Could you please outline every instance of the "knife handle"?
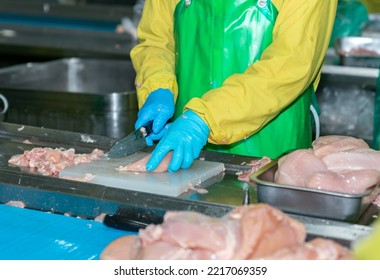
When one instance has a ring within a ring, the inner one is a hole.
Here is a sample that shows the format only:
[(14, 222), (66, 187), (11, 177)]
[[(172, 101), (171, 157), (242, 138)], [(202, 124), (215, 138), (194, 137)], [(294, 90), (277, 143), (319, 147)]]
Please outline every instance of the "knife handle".
[(112, 228), (133, 232), (137, 232), (141, 229), (147, 228), (146, 227), (150, 224), (143, 222), (142, 222), (119, 215), (106, 215), (103, 221), (104, 225), (105, 225)]
[(120, 214), (115, 214), (113, 215), (107, 214), (103, 220), (103, 224), (109, 227), (117, 229), (124, 230), (132, 232), (137, 232), (141, 229), (145, 228), (151, 224), (159, 224), (163, 223), (163, 218), (164, 212), (155, 213), (151, 211), (144, 210), (138, 209), (132, 210), (134, 209), (128, 209), (128, 211), (121, 211)]
[(152, 127), (153, 125), (153, 121), (149, 121), (148, 123), (140, 128), (140, 130), (143, 134), (144, 138), (145, 137), (152, 133), (153, 131)]

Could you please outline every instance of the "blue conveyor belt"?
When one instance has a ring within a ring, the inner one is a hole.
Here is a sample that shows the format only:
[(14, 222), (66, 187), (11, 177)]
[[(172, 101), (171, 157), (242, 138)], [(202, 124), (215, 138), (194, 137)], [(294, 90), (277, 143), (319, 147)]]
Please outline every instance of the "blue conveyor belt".
[(14, 207), (0, 204), (0, 259), (5, 260), (81, 260), (98, 259), (102, 251), (110, 242), (118, 237), (135, 233), (110, 228), (99, 222), (39, 211)]

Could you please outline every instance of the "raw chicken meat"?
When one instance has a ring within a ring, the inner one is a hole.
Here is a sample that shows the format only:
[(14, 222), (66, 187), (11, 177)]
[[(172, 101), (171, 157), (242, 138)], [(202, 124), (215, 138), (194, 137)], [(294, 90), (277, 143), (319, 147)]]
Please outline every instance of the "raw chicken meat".
[(369, 148), (368, 144), (364, 140), (351, 137), (336, 135), (330, 136), (322, 136), (315, 140), (312, 144), (314, 153), (317, 157), (321, 158), (327, 155), (341, 151), (360, 148)]
[[(148, 155), (134, 162), (128, 164), (124, 166), (120, 166), (120, 167), (116, 169), (120, 171), (135, 172), (147, 172), (146, 169), (146, 165), (149, 160), (152, 154), (148, 154)], [(159, 173), (166, 172), (168, 171), (168, 167), (170, 162), (172, 158), (172, 152), (169, 152), (164, 158), (158, 166), (153, 172)]]
[(380, 207), (380, 194), (378, 195), (377, 196), (373, 202), (373, 204), (374, 204), (378, 207)]
[(104, 152), (98, 149), (94, 149), (90, 154), (76, 154), (75, 149), (71, 148), (70, 149), (56, 148), (55, 149), (47, 147), (43, 148), (38, 147), (31, 150), (27, 150), (22, 154), (12, 156), (8, 161), (10, 164), (21, 167), (28, 167), (31, 169), (35, 169), (43, 175), (56, 175), (63, 169), (70, 166), (75, 165), (82, 163), (90, 162), (99, 158), (104, 155)]
[(324, 156), (322, 160), (328, 169), (334, 171), (338, 172), (344, 170), (353, 170), (374, 169), (380, 171), (380, 152), (369, 148), (359, 148), (343, 151), (341, 151)]
[(354, 194), (359, 194), (374, 186), (380, 182), (380, 152), (369, 148), (368, 144), (362, 140), (347, 136), (336, 136), (323, 136), (313, 142), (313, 148), (297, 150), (281, 158), (278, 162), (278, 168), (274, 180), (275, 183), (285, 185), (303, 187), (336, 192)]
[(271, 255), (264, 258), (264, 259), (269, 260), (339, 260), (352, 259), (350, 251), (346, 248), (330, 240), (321, 238), (316, 238), (303, 244), (285, 248), (278, 251)]
[(309, 178), (314, 174), (318, 172), (324, 172), (328, 170), (321, 160), (315, 156), (312, 149), (301, 149), (292, 152), (283, 157), (279, 159), (278, 164), (279, 168), (275, 176), (275, 182), (279, 184), (302, 187), (305, 186)]
[(90, 173), (84, 173), (86, 174), (82, 177), (63, 176), (60, 176), (61, 179), (65, 179), (74, 181), (83, 182), (89, 182), (95, 178), (95, 175), (94, 175)]
[(251, 167), (248, 171), (238, 174), (238, 180), (243, 181), (250, 183), (251, 183), (250, 176), (257, 171), (266, 165), (271, 162), (271, 158), (265, 156), (260, 159), (256, 160), (253, 160), (247, 165)]
[[(113, 241), (104, 249), (101, 255), (101, 259), (185, 259), (189, 260), (202, 259), (252, 259), (273, 258), (275, 254), (288, 248), (298, 248), (304, 244), (306, 236), (305, 228), (302, 223), (288, 216), (281, 211), (265, 204), (255, 204), (257, 205), (242, 206), (235, 209), (221, 218), (214, 218), (200, 213), (188, 211), (170, 212), (165, 213), (163, 224), (157, 225), (151, 225), (140, 231), (138, 236), (124, 236)], [(322, 253), (327, 258), (338, 258), (338, 254)], [(340, 249), (340, 245), (331, 242), (332, 246)], [(331, 250), (321, 246), (321, 252)], [(349, 254), (348, 250), (341, 248), (342, 252)], [(301, 254), (297, 254), (299, 259)]]
[(25, 208), (25, 206), (26, 206), (24, 202), (22, 201), (10, 200), (12, 201), (7, 201), (9, 202), (5, 203), (5, 205), (12, 206), (20, 208)]
[(339, 173), (331, 171), (321, 172), (316, 173), (310, 177), (307, 183), (305, 187), (329, 191), (342, 193), (359, 194), (365, 192), (368, 188), (368, 186), (373, 186), (380, 182), (380, 171), (372, 169), (366, 170), (356, 170), (339, 172)]

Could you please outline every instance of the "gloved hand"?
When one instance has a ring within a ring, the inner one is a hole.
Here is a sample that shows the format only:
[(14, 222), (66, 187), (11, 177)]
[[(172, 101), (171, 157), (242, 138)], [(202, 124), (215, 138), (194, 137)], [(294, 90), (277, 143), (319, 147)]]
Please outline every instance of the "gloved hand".
[(206, 144), (210, 130), (207, 125), (197, 114), (190, 110), (188, 110), (174, 121), (168, 129), (166, 133), (157, 145), (153, 152), (151, 157), (146, 166), (147, 171), (153, 171), (160, 163), (169, 151), (173, 150), (172, 159), (168, 167), (168, 172), (174, 172), (181, 168), (189, 168), (192, 164), (194, 159), (198, 157), (202, 148)]
[(168, 89), (164, 89), (160, 88), (150, 93), (146, 101), (142, 107), (139, 111), (137, 120), (135, 124), (135, 130), (146, 124), (150, 121), (153, 121), (153, 127), (152, 125), (153, 132), (146, 139), (147, 145), (152, 146), (154, 140), (160, 140), (165, 133), (164, 128), (168, 120), (173, 116), (175, 107), (174, 100), (174, 94)]

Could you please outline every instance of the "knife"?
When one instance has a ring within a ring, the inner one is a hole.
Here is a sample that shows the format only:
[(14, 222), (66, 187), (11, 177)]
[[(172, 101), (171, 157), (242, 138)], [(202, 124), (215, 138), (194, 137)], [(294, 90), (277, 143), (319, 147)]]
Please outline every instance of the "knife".
[(136, 130), (122, 139), (116, 142), (113, 147), (109, 150), (107, 154), (108, 158), (119, 158), (127, 156), (132, 154), (147, 147), (145, 137), (149, 135), (152, 131), (152, 126), (153, 122), (151, 121), (145, 125)]
[(144, 210), (136, 210), (130, 209), (122, 213), (113, 215), (107, 214), (104, 218), (103, 222), (106, 226), (114, 228), (133, 232), (137, 232), (141, 229), (145, 228), (151, 224), (161, 224), (163, 221), (163, 217), (164, 213), (158, 213), (154, 211), (154, 213), (148, 209), (148, 211)]

